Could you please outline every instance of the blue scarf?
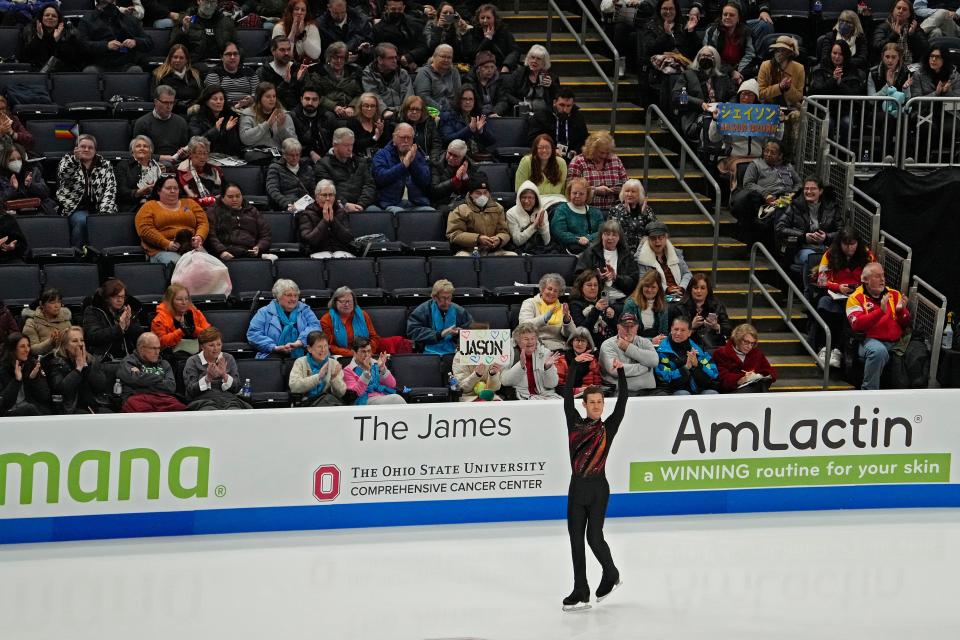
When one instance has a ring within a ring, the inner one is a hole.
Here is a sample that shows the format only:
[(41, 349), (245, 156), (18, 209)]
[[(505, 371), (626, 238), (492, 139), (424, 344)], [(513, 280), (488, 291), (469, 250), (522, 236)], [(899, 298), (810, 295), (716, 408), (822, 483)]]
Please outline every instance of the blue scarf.
[[(277, 314), (277, 317), (281, 325), (281, 333), (277, 340), (277, 345), (282, 345), (297, 342), (299, 335), (297, 325), (299, 314), (299, 304), (289, 315), (275, 299), (272, 303)], [(295, 358), (302, 357), (306, 352), (303, 347), (299, 347), (291, 352), (291, 357)]]
[[(457, 315), (455, 310), (452, 305), (448, 310), (445, 317), (442, 314), (436, 301), (432, 301), (431, 305), (432, 327), (437, 333), (441, 333), (444, 329), (455, 326), (456, 316)], [(446, 336), (441, 340), (433, 344), (429, 344), (424, 347), (424, 351), (431, 354), (444, 355), (456, 353), (457, 347), (452, 338), (452, 333)]]
[[(319, 374), (322, 367), (330, 360), (329, 356), (318, 363), (308, 351), (306, 358), (311, 371), (311, 375), (315, 375)], [(322, 377), (316, 386), (307, 393), (307, 396), (311, 398), (319, 397), (323, 392), (327, 383)]]
[[(369, 393), (374, 392), (384, 395), (396, 394), (396, 390), (380, 384), (380, 375), (378, 365), (373, 362), (370, 373), (371, 378), (364, 393), (358, 397), (354, 404), (357, 405), (367, 405), (369, 400)], [(363, 377), (364, 371), (359, 365), (355, 367), (354, 371), (359, 377)]]
[[(331, 309), (329, 312), (334, 333), (335, 342), (338, 347), (348, 349), (352, 349), (347, 336), (346, 327), (335, 309)], [(354, 338), (361, 337), (369, 337), (369, 331), (364, 316), (363, 312), (359, 306), (355, 305), (353, 314), (352, 327)]]

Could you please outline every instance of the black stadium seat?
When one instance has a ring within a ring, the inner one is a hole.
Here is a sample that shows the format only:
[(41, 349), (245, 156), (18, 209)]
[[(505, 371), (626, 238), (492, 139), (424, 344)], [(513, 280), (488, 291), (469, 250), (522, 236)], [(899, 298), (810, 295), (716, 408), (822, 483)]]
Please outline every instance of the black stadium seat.
[(518, 256), (486, 256), (479, 259), (479, 283), (482, 288), (491, 293), (495, 298), (520, 297), (526, 298), (537, 292), (524, 285), (529, 284), (529, 277), (525, 258)]
[(31, 120), (24, 123), (35, 138), (35, 148), (42, 151), (44, 156), (58, 159), (64, 155), (72, 152), (76, 144), (77, 122), (66, 119), (56, 119), (54, 120)]
[(0, 27), (0, 58), (7, 60), (13, 59), (17, 56), (20, 44), (20, 34), (23, 27), (11, 26)]
[(393, 214), (388, 212), (360, 212), (351, 214), (348, 218), (348, 225), (354, 238), (358, 238), (372, 234), (383, 234), (386, 238), (386, 242), (366, 243), (361, 255), (372, 257), (383, 255), (397, 254), (402, 252), (402, 244), (396, 241), (396, 234)]
[(256, 351), (245, 339), (251, 316), (250, 312), (245, 310), (208, 310), (203, 312), (210, 325), (216, 328), (222, 335), (223, 350), (231, 354), (236, 358), (254, 358)]
[(95, 248), (108, 258), (138, 258), (142, 260), (145, 252), (140, 244), (140, 239), (137, 234), (134, 222), (135, 214), (117, 214), (115, 215), (97, 215), (89, 216), (87, 220), (87, 227), (90, 246)]
[(248, 63), (254, 61), (251, 59), (266, 57), (270, 55), (269, 50), (269, 45), (271, 36), (271, 32), (258, 28), (256, 29), (236, 29), (236, 35), (237, 43), (243, 55), (244, 61)]
[(142, 101), (152, 103), (152, 96), (150, 90), (150, 74), (146, 73), (105, 72), (101, 75), (103, 84), (102, 95), (107, 102), (115, 95), (138, 98)]
[(530, 147), (527, 143), (528, 136), (527, 131), (527, 117), (504, 117), (502, 118), (488, 118), (486, 125), (487, 130), (496, 140), (495, 148), (497, 157), (504, 161), (517, 162), (530, 152)]
[(392, 297), (399, 299), (424, 299), (429, 296), (432, 285), (428, 278), (426, 259), (418, 256), (402, 256), (400, 257), (386, 257), (378, 259), (378, 278), (379, 286)]
[(30, 265), (20, 264), (18, 265), (0, 265), (0, 280), (3, 284), (0, 300), (10, 307), (13, 314), (18, 316), (19, 312), (15, 307), (22, 306), (27, 306), (38, 298), (41, 291), (41, 273), (39, 265)]
[(158, 59), (163, 62), (169, 50), (170, 34), (171, 28), (159, 28), (145, 27), (144, 31), (150, 38), (152, 42), (152, 47), (146, 53), (149, 59), (154, 60)]
[(244, 301), (252, 301), (255, 296), (260, 300), (268, 300), (272, 298), (271, 292), (274, 281), (271, 261), (264, 259), (234, 259), (226, 263), (232, 283), (232, 297)]
[(378, 286), (376, 271), (376, 264), (374, 258), (354, 258), (352, 259), (332, 259), (324, 260), (327, 277), (328, 286), (334, 290), (341, 286), (349, 286), (358, 298), (379, 299), (383, 298), (385, 292)]
[(270, 252), (281, 257), (294, 256), (300, 255), (295, 226), (295, 216), (287, 212), (267, 212), (261, 214), (270, 227), (271, 235), (271, 247)]
[(97, 142), (97, 152), (112, 161), (129, 155), (129, 144), (131, 139), (130, 124), (129, 120), (123, 119), (91, 119), (80, 121), (79, 126), (80, 133), (93, 135)]
[(276, 265), (277, 277), (292, 280), (297, 284), (301, 291), (301, 298), (307, 300), (327, 300), (330, 296), (330, 291), (327, 287), (323, 261), (309, 258), (294, 258), (290, 259), (278, 260)]
[(449, 254), (450, 246), (446, 239), (446, 215), (435, 211), (426, 211), (414, 212), (402, 212), (397, 217), (397, 239), (415, 252), (430, 254)]
[(168, 283), (169, 275), (167, 267), (161, 264), (142, 262), (116, 264), (114, 268), (114, 276), (124, 283), (127, 293), (142, 303), (154, 305), (161, 301)]
[(446, 402), (449, 398), (449, 389), (441, 371), (441, 361), (440, 356), (429, 354), (399, 354), (391, 356), (387, 366), (389, 371), (393, 374), (397, 382), (398, 390), (408, 387), (410, 391), (407, 398), (412, 402)]
[(72, 263), (68, 264), (56, 264), (46, 265), (43, 270), (44, 288), (54, 287), (60, 291), (64, 304), (71, 306), (77, 306), (87, 297), (93, 294), (100, 284), (100, 280), (97, 265), (89, 264)]
[(507, 305), (499, 304), (481, 304), (479, 305), (468, 305), (463, 307), (468, 311), (475, 322), (488, 324), (491, 329), (510, 329), (509, 308)]
[(455, 297), (460, 298), (482, 299), (483, 291), (479, 285), (476, 262), (473, 258), (463, 257), (436, 256), (431, 257), (428, 264), (430, 269), (428, 281), (435, 282), (440, 279), (448, 279), (456, 288)]
[(71, 12), (77, 10), (90, 10), (94, 9), (94, 4), (92, 0), (62, 0), (60, 3), (60, 9), (64, 12)]
[(559, 255), (539, 255), (529, 256), (530, 283), (534, 284), (538, 283), (541, 277), (548, 273), (559, 273), (565, 280), (567, 286), (573, 285), (574, 275), (577, 260), (576, 256), (561, 254)]
[(257, 408), (278, 407), (290, 407), (290, 395), (287, 389), (288, 383), (284, 373), (284, 365), (279, 359), (266, 359), (262, 360), (248, 359), (239, 359), (237, 364), (242, 385), (247, 378), (251, 381), (252, 391), (252, 405)]
[(52, 83), (51, 98), (74, 118), (103, 117), (108, 114), (108, 105), (102, 98), (100, 87), (100, 77), (98, 73), (69, 72), (71, 73), (54, 73), (50, 75)]
[(514, 180), (514, 172), (508, 164), (502, 163), (491, 163), (487, 164), (482, 164), (477, 166), (477, 171), (481, 171), (487, 175), (490, 192), (513, 192), (515, 187)]
[(406, 336), (406, 329), (407, 311), (406, 307), (396, 306), (385, 306), (383, 307), (364, 307), (364, 309), (369, 315), (378, 335), (385, 336)]
[(237, 166), (233, 167), (223, 166), (222, 169), (224, 181), (237, 183), (243, 194), (244, 200), (252, 203), (261, 208), (267, 207), (269, 200), (265, 188), (265, 177), (261, 168), (257, 166)]
[(74, 259), (77, 253), (71, 245), (68, 218), (59, 216), (41, 216), (18, 216), (18, 223), (26, 238), (29, 246), (29, 255), (33, 261), (45, 261), (61, 259)]

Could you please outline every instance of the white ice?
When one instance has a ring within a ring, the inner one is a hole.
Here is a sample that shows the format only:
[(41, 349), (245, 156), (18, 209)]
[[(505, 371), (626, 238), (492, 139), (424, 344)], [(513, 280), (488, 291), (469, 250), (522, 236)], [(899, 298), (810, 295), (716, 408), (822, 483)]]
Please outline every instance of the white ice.
[[(378, 640), (459, 638), (502, 639), (622, 638), (805, 639), (954, 638), (960, 636), (957, 582), (960, 570), (960, 510), (891, 510), (877, 511), (609, 519), (605, 531), (625, 583), (605, 601), (582, 613), (561, 613), (561, 601), (573, 584), (564, 521), (105, 541), (0, 547), (0, 639), (15, 640), (68, 638), (210, 640), (313, 638)], [(599, 568), (588, 551), (591, 588), (599, 583)]]

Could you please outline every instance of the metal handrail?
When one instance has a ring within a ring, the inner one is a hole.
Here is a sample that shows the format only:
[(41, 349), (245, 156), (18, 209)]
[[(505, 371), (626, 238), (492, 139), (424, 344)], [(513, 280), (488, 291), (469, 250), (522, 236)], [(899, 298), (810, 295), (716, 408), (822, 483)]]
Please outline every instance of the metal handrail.
[[(686, 194), (690, 196), (701, 213), (711, 224), (713, 228), (711, 279), (715, 287), (717, 282), (719, 231), (721, 197), (719, 185), (691, 148), (670, 122), (657, 105), (651, 104), (646, 109), (646, 130), (644, 136), (644, 165), (643, 182), (645, 191), (649, 191), (649, 164), (650, 158), (649, 149), (653, 150), (678, 182)], [(712, 215), (703, 204), (698, 196), (686, 182), (686, 163), (688, 158), (693, 161), (695, 167), (699, 169), (708, 185), (713, 188), (713, 196), (714, 211)], [(653, 115), (658, 117), (661, 123), (680, 146), (679, 170), (675, 167), (651, 135)]]
[[(612, 93), (612, 101), (610, 109), (610, 134), (615, 133), (620, 71), (624, 64), (616, 48), (582, 0), (575, 0), (581, 11), (581, 27), (579, 35), (557, 4), (555, 0), (548, 0), (548, 14), (546, 36), (546, 45), (548, 52), (551, 50), (554, 12), (564, 26), (574, 38), (588, 59)], [(614, 61), (613, 80), (609, 78), (585, 43), (588, 20), (600, 37), (611, 53)]]
[(907, 290), (910, 280), (910, 273), (912, 262), (912, 248), (887, 232), (880, 230), (880, 240), (879, 251), (876, 255), (877, 259), (882, 264), (888, 243), (900, 249), (905, 255), (903, 256), (896, 256), (902, 259), (902, 264), (900, 282), (896, 284), (896, 288), (901, 291)]
[[(856, 216), (858, 211), (862, 211), (870, 216), (870, 232), (868, 240), (871, 249), (875, 256), (879, 255), (880, 243), (880, 225), (881, 207), (880, 203), (857, 187), (852, 185), (851, 189), (852, 197), (850, 216), (852, 217)], [(872, 212), (866, 207), (868, 206), (872, 207)]]
[[(908, 306), (915, 324), (918, 318), (917, 308), (922, 300), (931, 307), (937, 308), (929, 346), (931, 352), (930, 368), (928, 376), (928, 388), (934, 388), (938, 386), (937, 379), (942, 341), (942, 337), (947, 311), (947, 298), (939, 291), (917, 276), (912, 276), (913, 284), (910, 289)], [(939, 305), (929, 298), (937, 297)], [(920, 292), (922, 286), (926, 291)], [(929, 293), (933, 296), (925, 295)]]
[[(830, 355), (832, 348), (832, 335), (829, 327), (816, 311), (787, 273), (783, 270), (767, 249), (759, 241), (752, 246), (750, 256), (750, 265), (747, 302), (747, 323), (752, 323), (754, 288), (755, 284), (786, 325), (800, 340), (801, 344), (823, 370), (823, 380), (822, 387), (825, 391), (829, 387)], [(825, 332), (825, 357), (822, 362), (807, 341), (805, 335), (793, 324), (793, 304), (794, 298), (798, 298), (806, 309), (808, 322), (816, 321)], [(762, 253), (769, 264), (787, 285), (786, 313), (780, 306), (764, 284), (756, 276), (757, 251)]]
[[(954, 109), (960, 109), (960, 97), (921, 96), (909, 99), (901, 110), (900, 125), (898, 135), (905, 142), (900, 145), (900, 154), (897, 159), (899, 168), (906, 168), (906, 158), (912, 159), (910, 166), (916, 168), (940, 168), (945, 165), (954, 166), (958, 163), (953, 158), (958, 150), (958, 142), (955, 134), (945, 139), (944, 127), (947, 111), (942, 107), (947, 104), (953, 105)], [(932, 146), (933, 138), (933, 126), (926, 127), (926, 135), (919, 129), (920, 125), (928, 123), (932, 125), (937, 114), (936, 105), (941, 104), (939, 111), (939, 138), (936, 147)], [(929, 162), (934, 147), (939, 154), (946, 150), (950, 152), (947, 161)], [(908, 128), (915, 119), (918, 127), (917, 134), (911, 145), (906, 142), (910, 139)], [(954, 132), (960, 126), (960, 112), (956, 115), (952, 113), (949, 117), (954, 119), (949, 123)], [(925, 113), (923, 108), (924, 104), (931, 104), (929, 114)], [(919, 162), (921, 152), (926, 152), (925, 162)], [(904, 113), (911, 114), (911, 117), (904, 117)]]
[[(828, 114), (830, 125), (827, 130), (827, 138), (850, 151), (856, 168), (878, 168), (884, 165), (883, 160), (887, 155), (895, 159), (899, 157), (900, 145), (899, 126), (900, 128), (899, 104), (896, 99), (890, 96), (857, 96), (816, 95), (805, 98)], [(898, 107), (898, 116), (890, 116), (884, 109), (885, 102)], [(881, 123), (883, 133), (878, 146), (874, 126)], [(845, 131), (841, 131), (841, 124), (844, 116), (848, 117), (849, 121)], [(873, 129), (873, 135), (868, 138), (864, 136), (869, 129)]]

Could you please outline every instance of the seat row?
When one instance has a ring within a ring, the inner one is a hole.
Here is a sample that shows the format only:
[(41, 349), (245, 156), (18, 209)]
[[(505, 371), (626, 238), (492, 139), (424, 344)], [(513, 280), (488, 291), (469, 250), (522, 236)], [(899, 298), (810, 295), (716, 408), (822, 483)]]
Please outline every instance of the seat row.
[[(457, 289), (456, 296), (462, 301), (526, 297), (535, 292), (535, 285), (546, 273), (560, 273), (569, 285), (573, 278), (577, 257), (569, 255), (545, 255), (541, 256), (485, 256), (478, 259), (446, 256), (392, 256), (388, 257), (320, 260), (297, 258), (276, 261), (248, 259), (233, 260), (226, 263), (233, 287), (232, 301), (249, 306), (270, 299), (273, 285), (278, 278), (292, 279), (301, 288), (301, 297), (313, 306), (321, 306), (330, 298), (333, 290), (341, 286), (350, 286), (364, 305), (381, 303), (391, 300), (422, 300), (428, 298), (433, 282), (442, 279), (450, 280)], [(95, 263), (47, 263), (42, 266), (33, 264), (0, 266), (0, 282), (4, 283), (3, 300), (12, 307), (28, 305), (37, 299), (42, 288), (58, 288), (67, 306), (78, 306), (96, 290), (108, 273), (102, 273)], [(129, 294), (147, 304), (159, 303), (169, 282), (169, 272), (165, 266), (146, 262), (129, 262), (113, 264), (112, 275), (123, 280)], [(198, 296), (197, 304), (223, 305), (227, 300)]]

